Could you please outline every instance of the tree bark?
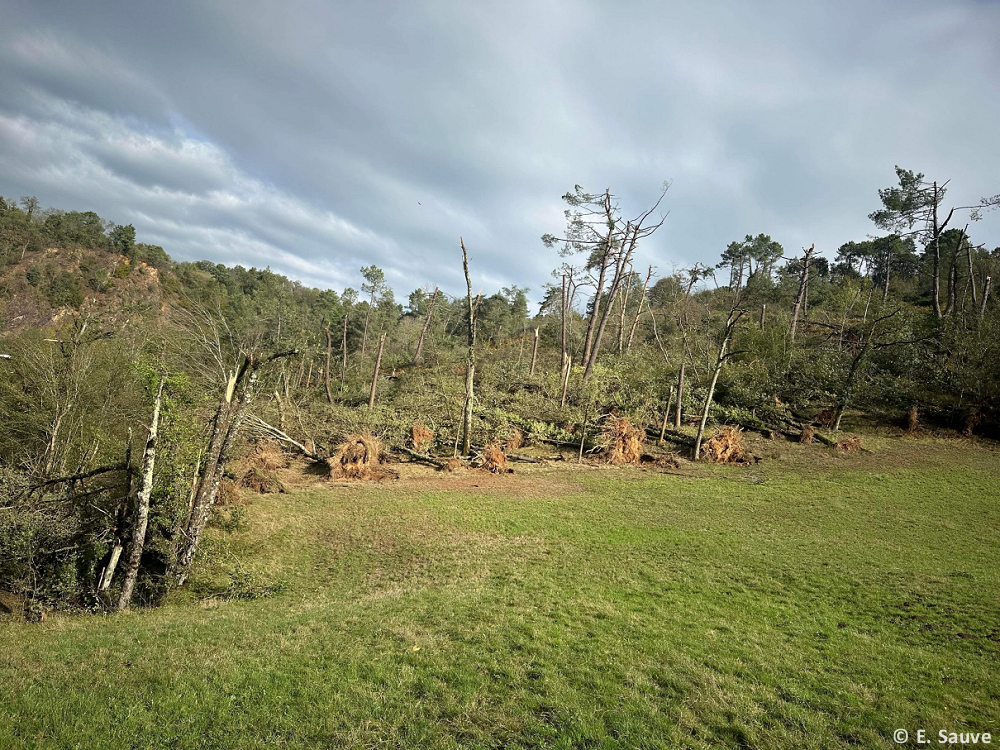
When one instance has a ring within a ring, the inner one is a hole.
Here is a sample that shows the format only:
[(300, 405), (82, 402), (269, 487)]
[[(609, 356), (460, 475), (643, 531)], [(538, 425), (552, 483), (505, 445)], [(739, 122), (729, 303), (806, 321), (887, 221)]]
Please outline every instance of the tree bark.
[(146, 537), (150, 502), (153, 486), (156, 448), (163, 390), (166, 380), (165, 376), (161, 376), (156, 396), (150, 425), (143, 456), (143, 471), (137, 496), (137, 505), (136, 518), (133, 530), (132, 546), (124, 580), (117, 606), (118, 611), (129, 607), (139, 570)]
[(325, 331), (327, 344), (324, 374), (324, 380), (326, 395), (328, 403), (333, 403), (330, 381), (330, 372), (332, 345), (330, 326), (326, 325)]
[(537, 326), (534, 330), (534, 338), (531, 362), (529, 372), (529, 377), (534, 376), (539, 340), (539, 329)]
[(693, 454), (694, 461), (699, 459), (704, 432), (711, 405), (714, 397), (714, 392), (718, 378), (728, 356), (728, 349), (729, 343), (742, 312), (737, 312), (734, 306), (728, 321), (712, 375), (708, 392), (696, 436)]
[(800, 312), (807, 297), (807, 287), (810, 261), (812, 252), (814, 251), (815, 245), (813, 244), (805, 253), (803, 257), (803, 267), (800, 276), (800, 281), (798, 293), (793, 308), (789, 332), (791, 340), (794, 342)]
[(682, 414), (682, 405), (685, 381), (685, 364), (682, 360), (678, 376), (676, 413), (674, 426), (676, 430), (681, 428)]
[(986, 311), (988, 298), (991, 290), (992, 282), (991, 276), (987, 276), (985, 279), (983, 291), (982, 301), (979, 312), (980, 318), (984, 316)]
[(428, 331), (438, 294), (438, 289), (436, 286), (429, 304), (428, 309), (413, 359), (413, 364), (417, 364), (420, 359), (426, 335)]
[(932, 297), (933, 307), (936, 317), (940, 319), (943, 315), (942, 309), (940, 303), (940, 280), (939, 276), (940, 268), (940, 230), (938, 224), (938, 189), (936, 181), (933, 184), (933, 205), (932, 220), (933, 242), (933, 260)]
[(657, 445), (662, 445), (663, 443), (666, 430), (669, 419), (675, 388), (671, 386), (666, 407), (664, 413)]
[(634, 319), (630, 330), (625, 350), (629, 350), (632, 344), (642, 311), (643, 305), (646, 301), (646, 296), (649, 282), (651, 278), (654, 266), (650, 265), (648, 271)]
[(379, 346), (372, 378), (368, 408), (370, 409), (374, 408), (379, 371), (384, 345), (386, 337), (386, 333), (383, 332), (380, 338)]
[(560, 408), (565, 407), (567, 395), (568, 385), (572, 364), (572, 357), (567, 354), (564, 361), (564, 369), (561, 395)]
[(568, 294), (566, 273), (565, 272), (562, 276), (561, 318), (561, 335), (562, 361), (565, 361), (567, 350), (567, 298)]
[(343, 393), (346, 381), (347, 355), (347, 328), (349, 315), (345, 312), (343, 321), (342, 344), (342, 364), (341, 385), (340, 392)]
[(471, 451), (472, 416), (474, 401), (475, 344), (476, 327), (475, 322), (475, 309), (472, 294), (472, 290), (467, 253), (463, 239), (459, 238), (463, 256), (463, 268), (467, 284), (468, 316), (468, 345), (466, 379), (465, 383), (466, 397), (463, 409), (462, 432), (462, 454), (468, 456)]

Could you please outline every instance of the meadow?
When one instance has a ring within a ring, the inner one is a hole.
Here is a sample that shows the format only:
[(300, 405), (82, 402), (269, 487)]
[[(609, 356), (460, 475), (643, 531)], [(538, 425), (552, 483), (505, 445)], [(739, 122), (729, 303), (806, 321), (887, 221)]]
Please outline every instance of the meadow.
[(869, 452), (845, 455), (820, 446), (782, 444), (759, 465), (743, 467), (684, 464), (677, 470), (521, 466), (514, 476), (418, 471), (381, 483), (307, 482), (222, 512), (189, 585), (156, 609), (95, 616), (52, 616), (38, 624), (0, 622), (0, 748), (245, 748), (410, 747), (779, 748), (892, 747), (895, 729), (1000, 732), (1000, 452), (984, 442), (883, 437), (865, 438)]

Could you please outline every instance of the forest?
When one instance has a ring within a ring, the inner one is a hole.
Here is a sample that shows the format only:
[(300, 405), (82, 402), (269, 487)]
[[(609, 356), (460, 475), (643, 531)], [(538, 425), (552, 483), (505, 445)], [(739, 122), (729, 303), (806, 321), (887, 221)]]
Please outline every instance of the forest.
[(463, 267), (467, 287), (454, 296), (437, 287), (393, 291), (376, 265), (361, 267), (361, 289), (316, 290), (267, 270), (171, 260), (167, 248), (143, 243), (132, 225), (118, 225), (90, 212), (43, 209), (35, 198), (0, 199), (0, 590), (23, 596), (31, 617), (56, 609), (97, 612), (154, 605), (189, 580), (208, 526), (237, 522), (225, 499), (241, 492), (281, 492), (273, 468), (291, 456), (334, 480), (366, 478), (392, 481), (394, 462), (418, 462), (445, 471), (476, 469), (504, 472), (522, 462), (652, 462), (678, 466), (691, 460), (748, 463), (762, 459), (741, 445), (741, 434), (859, 449), (869, 425), (891, 425), (910, 433), (959, 434), (986, 441), (1000, 438), (1000, 307), (992, 286), (1000, 271), (1000, 250), (976, 241), (976, 221), (1000, 204), (1000, 194), (966, 207), (949, 202), (949, 183), (897, 167), (895, 183), (872, 196), (872, 234), (832, 248), (789, 248), (762, 231), (716, 249), (718, 262), (666, 271), (652, 266), (643, 253), (665, 221), (669, 184), (644, 206), (622, 206), (611, 189), (592, 193), (577, 185), (563, 196), (566, 221), (539, 240), (552, 259), (552, 277), (539, 281), (537, 311), (524, 288), (474, 289), (476, 248), (457, 235), (449, 263)]

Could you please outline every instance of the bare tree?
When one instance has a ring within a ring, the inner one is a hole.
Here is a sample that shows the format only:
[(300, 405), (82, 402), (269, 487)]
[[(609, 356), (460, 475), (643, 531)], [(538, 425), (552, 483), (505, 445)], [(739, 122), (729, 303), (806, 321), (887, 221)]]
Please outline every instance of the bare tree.
[(467, 363), (465, 385), (466, 396), (463, 409), (462, 426), (462, 455), (469, 455), (471, 451), (471, 436), (474, 393), (475, 353), (476, 321), (475, 306), (472, 295), (472, 288), (467, 253), (464, 243), (464, 239), (459, 238), (463, 256), (463, 268), (467, 286), (468, 316), (467, 315), (468, 338)]
[(383, 332), (380, 337), (379, 346), (372, 378), (368, 408), (370, 409), (374, 408), (380, 365), (387, 333)]
[(415, 353), (413, 359), (413, 365), (419, 362), (422, 352), (426, 335), (430, 325), (434, 309), (439, 293), (439, 289), (435, 287), (434, 292), (429, 303), (428, 309), (422, 329), (419, 338)]
[[(799, 316), (808, 295), (808, 281), (811, 257), (815, 250), (815, 244), (812, 244), (809, 249), (804, 250), (799, 288), (793, 307), (789, 333), (791, 340), (794, 342), (799, 319)], [(761, 316), (761, 327), (763, 327), (763, 310)]]
[(123, 584), (117, 604), (117, 609), (122, 610), (129, 607), (137, 578), (145, 542), (154, 476), (155, 458), (162, 398), (166, 377), (161, 375), (156, 395), (143, 457), (143, 468), (137, 498), (136, 518), (133, 527), (132, 546)]

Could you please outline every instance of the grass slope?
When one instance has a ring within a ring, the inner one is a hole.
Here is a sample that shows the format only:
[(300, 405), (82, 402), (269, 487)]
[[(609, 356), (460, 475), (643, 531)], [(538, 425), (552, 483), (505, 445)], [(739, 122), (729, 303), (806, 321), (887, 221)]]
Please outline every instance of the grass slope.
[[(767, 748), (892, 747), (893, 729), (1000, 731), (1000, 549), (1000, 456), (986, 449), (938, 442), (884, 440), (874, 456), (837, 456), (815, 446), (791, 446), (792, 455), (749, 469), (691, 468), (686, 478), (634, 471), (544, 472), (506, 479), (503, 488), (419, 489), (404, 484), (320, 489), (254, 500), (244, 531), (213, 534), (212, 560), (192, 586), (161, 609), (114, 616), (51, 618), (41, 625), (0, 625), (0, 747), (120, 748), (275, 747), (754, 747)], [(239, 565), (286, 587), (272, 599), (200, 603), (195, 594), (225, 585), (225, 570)]]

